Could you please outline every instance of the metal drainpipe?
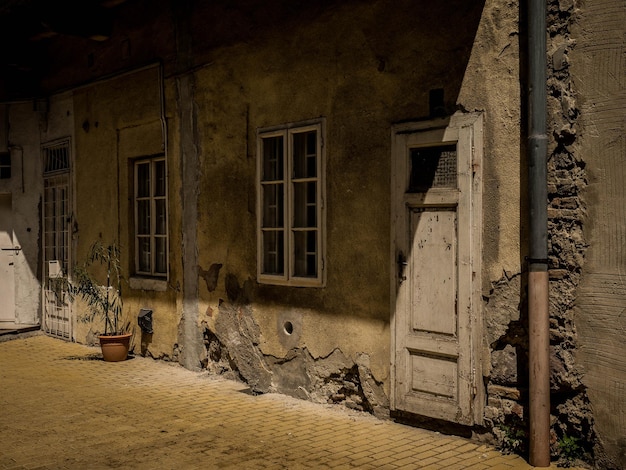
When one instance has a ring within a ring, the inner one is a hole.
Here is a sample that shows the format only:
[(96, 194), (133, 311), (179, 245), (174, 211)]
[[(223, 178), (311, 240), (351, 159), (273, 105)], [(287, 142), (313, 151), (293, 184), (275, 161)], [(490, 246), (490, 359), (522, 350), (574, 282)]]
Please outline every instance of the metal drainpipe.
[(546, 122), (546, 19), (547, 13), (546, 0), (528, 0), (528, 28), (529, 44), (528, 81), (529, 85), (528, 100), (528, 119), (529, 131), (528, 140), (529, 212), (528, 305), (529, 327), (529, 407), (530, 429), (530, 464), (536, 467), (550, 467), (550, 417), (549, 344), (549, 300), (547, 240), (547, 145)]

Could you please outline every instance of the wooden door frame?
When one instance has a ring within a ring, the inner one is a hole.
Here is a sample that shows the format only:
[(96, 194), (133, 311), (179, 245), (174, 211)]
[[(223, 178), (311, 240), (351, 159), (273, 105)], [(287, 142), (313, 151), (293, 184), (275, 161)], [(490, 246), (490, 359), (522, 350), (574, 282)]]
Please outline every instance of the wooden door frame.
[[(399, 165), (399, 152), (404, 153), (407, 147), (407, 137), (412, 134), (419, 134), (426, 137), (430, 133), (433, 138), (433, 143), (456, 140), (461, 145), (470, 145), (471, 156), (468, 168), (459, 168), (458, 173), (471, 172), (469, 215), (471, 226), (469, 262), (471, 267), (472, 279), (470, 290), (470, 321), (471, 327), (470, 340), (472, 401), (471, 406), (471, 424), (482, 424), (485, 393), (482, 378), (482, 334), (483, 330), (481, 281), (482, 275), (482, 177), (483, 151), (483, 113), (465, 113), (457, 112), (453, 116), (434, 120), (402, 123), (391, 127), (391, 205), (390, 284), (390, 326), (391, 332), (390, 407), (392, 411), (397, 409), (396, 385), (397, 381), (396, 364), (396, 316), (398, 283), (398, 272), (397, 259), (399, 242), (398, 235), (399, 218), (405, 216), (403, 200), (410, 176), (405, 164)], [(458, 133), (457, 139), (448, 139), (446, 132)]]

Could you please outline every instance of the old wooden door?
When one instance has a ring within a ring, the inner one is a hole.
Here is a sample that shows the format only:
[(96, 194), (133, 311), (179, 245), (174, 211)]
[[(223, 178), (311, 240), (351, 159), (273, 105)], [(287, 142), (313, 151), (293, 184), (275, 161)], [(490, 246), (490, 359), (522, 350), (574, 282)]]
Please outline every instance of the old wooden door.
[(393, 333), (392, 372), (393, 376), (392, 409), (468, 425), (480, 422), (482, 417), (479, 357), (480, 333), (480, 276), (482, 120), (480, 114), (457, 114), (448, 119), (394, 126), (392, 133), (392, 300), (392, 325)]
[(15, 275), (14, 266), (16, 252), (13, 237), (13, 229), (12, 198), (11, 194), (0, 194), (0, 329), (4, 325), (7, 327), (12, 327), (15, 321)]

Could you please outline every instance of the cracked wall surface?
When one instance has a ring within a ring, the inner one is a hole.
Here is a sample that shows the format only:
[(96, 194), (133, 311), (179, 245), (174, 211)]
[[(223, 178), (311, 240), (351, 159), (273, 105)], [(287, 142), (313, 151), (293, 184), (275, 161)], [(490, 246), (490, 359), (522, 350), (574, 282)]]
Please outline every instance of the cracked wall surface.
[(213, 331), (206, 325), (204, 334), (207, 356), (204, 366), (211, 372), (238, 378), (246, 382), (250, 387), (252, 393), (278, 392), (302, 399), (307, 399), (315, 402), (341, 404), (351, 409), (369, 412), (381, 417), (388, 417), (388, 400), (381, 381), (376, 380), (370, 369), (370, 360), (368, 354), (358, 354), (355, 359), (346, 356), (339, 348), (335, 348), (331, 353), (323, 357), (314, 357), (306, 347), (289, 349), (282, 358), (262, 353), (260, 346), (261, 341), (259, 328), (254, 320), (251, 305), (223, 302), (219, 308), (219, 312)]

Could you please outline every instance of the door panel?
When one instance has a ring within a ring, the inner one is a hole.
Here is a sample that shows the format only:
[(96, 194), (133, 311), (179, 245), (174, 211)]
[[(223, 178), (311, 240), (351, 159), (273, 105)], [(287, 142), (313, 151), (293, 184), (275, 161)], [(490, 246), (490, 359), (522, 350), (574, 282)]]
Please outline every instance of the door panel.
[(480, 296), (480, 261), (481, 203), (480, 167), (482, 152), (475, 150), (481, 138), (481, 116), (477, 114), (457, 114), (444, 123), (407, 123), (395, 127), (392, 134), (393, 169), (392, 204), (392, 257), (394, 261), (392, 286), (392, 408), (434, 418), (470, 425), (482, 421), (482, 389), (475, 370), (480, 370), (479, 348), (481, 335)]
[(411, 355), (411, 371), (412, 375), (411, 388), (411, 392), (420, 393), (456, 400), (457, 396), (457, 376), (458, 368), (455, 360), (447, 360), (443, 357), (438, 358), (418, 355), (420, 353), (415, 353)]
[(439, 210), (431, 209), (409, 209), (411, 238), (410, 263), (410, 276), (408, 280), (411, 284), (410, 289), (411, 303), (409, 311), (413, 331), (424, 331), (455, 335), (457, 322), (456, 313), (457, 292), (456, 279), (457, 252), (456, 233), (456, 212), (452, 210)]

